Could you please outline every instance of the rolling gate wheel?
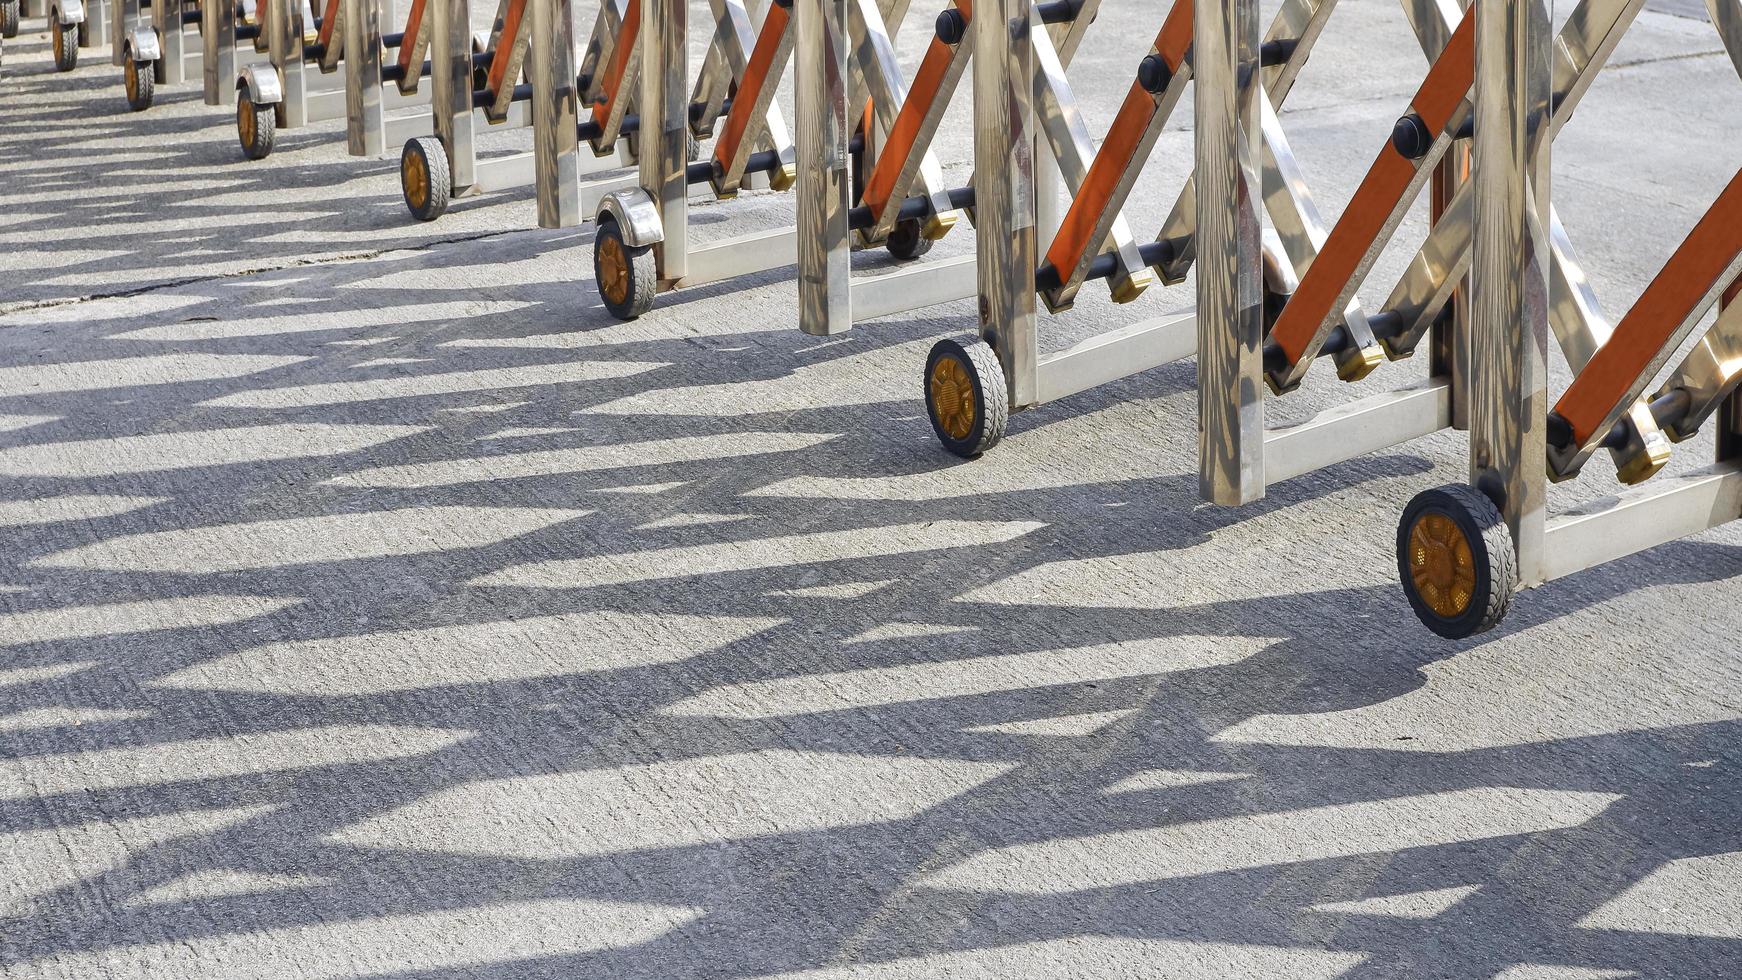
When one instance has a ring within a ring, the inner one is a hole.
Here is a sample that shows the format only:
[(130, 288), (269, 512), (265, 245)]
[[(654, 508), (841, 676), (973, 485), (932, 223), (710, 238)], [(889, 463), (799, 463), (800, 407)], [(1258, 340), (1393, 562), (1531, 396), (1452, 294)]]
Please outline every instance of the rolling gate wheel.
[(403, 196), (409, 211), (419, 221), (431, 221), (445, 213), (449, 204), (452, 187), (450, 169), (446, 152), (440, 140), (434, 137), (418, 137), (408, 141), (402, 151), (400, 172)]
[(238, 139), (245, 157), (250, 160), (260, 160), (270, 155), (274, 146), (276, 125), (276, 109), (271, 106), (256, 106), (245, 88), (238, 92), (236, 116)]
[(1442, 637), (1459, 640), (1492, 629), (1502, 619), (1518, 586), (1515, 551), (1509, 530), (1496, 505), (1483, 492), (1467, 484), (1452, 484), (1422, 492), (1411, 501), (1400, 519), (1397, 542), (1400, 579), (1411, 607), (1426, 627)]
[(623, 233), (614, 219), (602, 217), (597, 226), (594, 253), (594, 274), (601, 299), (608, 311), (619, 320), (633, 320), (652, 308), (657, 284), (657, 265), (650, 246), (631, 246), (624, 240)]
[(150, 63), (142, 64), (135, 59), (134, 54), (130, 51), (125, 55), (124, 70), (124, 88), (128, 104), (131, 110), (137, 112), (148, 108), (153, 104), (155, 82), (154, 67)]
[(892, 257), (904, 261), (917, 259), (929, 252), (933, 244), (932, 240), (924, 236), (922, 222), (916, 218), (897, 222), (887, 240), (886, 249)]
[(927, 411), (935, 433), (946, 450), (962, 458), (973, 459), (996, 445), (1004, 435), (1008, 424), (1009, 404), (1007, 385), (1001, 364), (990, 346), (979, 340), (965, 346), (952, 339), (944, 339), (935, 344), (927, 359), (924, 382)]
[(57, 71), (65, 72), (73, 70), (78, 63), (81, 24), (62, 24), (59, 19), (51, 13), (50, 23), (52, 52)]

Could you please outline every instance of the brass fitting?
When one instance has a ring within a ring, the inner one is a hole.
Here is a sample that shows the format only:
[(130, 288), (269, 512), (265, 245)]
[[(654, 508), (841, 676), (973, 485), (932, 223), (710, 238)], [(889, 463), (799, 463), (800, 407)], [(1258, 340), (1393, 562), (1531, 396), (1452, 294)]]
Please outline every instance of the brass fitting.
[(1112, 297), (1114, 302), (1123, 304), (1133, 301), (1155, 282), (1155, 275), (1146, 267), (1127, 277), (1113, 280), (1112, 289)]
[(958, 220), (958, 213), (952, 211), (940, 214), (934, 214), (929, 217), (921, 233), (923, 237), (929, 240), (936, 240), (942, 238), (952, 230)]
[(1338, 377), (1345, 382), (1360, 381), (1387, 359), (1382, 348), (1377, 345), (1347, 352), (1337, 358)]

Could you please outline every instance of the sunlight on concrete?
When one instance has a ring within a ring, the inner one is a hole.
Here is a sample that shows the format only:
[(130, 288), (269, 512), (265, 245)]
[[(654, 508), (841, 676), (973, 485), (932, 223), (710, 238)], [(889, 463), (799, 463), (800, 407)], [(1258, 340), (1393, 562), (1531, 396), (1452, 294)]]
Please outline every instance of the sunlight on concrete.
[(1092, 978), (1096, 980), (1154, 980), (1158, 978), (1290, 978), (1294, 980), (1332, 980), (1364, 961), (1365, 954), (1238, 944), (1084, 936), (962, 951), (951, 951), (888, 961), (835, 966), (773, 975), (767, 980), (917, 980), (946, 977), (950, 980), (1014, 980), (1018, 978)]
[(515, 453), (502, 453), (364, 469), (332, 478), (328, 482), (345, 485), (405, 488), (424, 488), (645, 466), (656, 466), (730, 459), (772, 453), (801, 451), (831, 440), (833, 435), (763, 432), (749, 432), (715, 436), (698, 436)]
[(1045, 737), (1081, 737), (1091, 735), (1134, 713), (1136, 709), (1072, 714), (1028, 720), (973, 726), (961, 729), (965, 732)]
[(155, 905), (177, 905), (219, 898), (299, 890), (331, 884), (333, 880), (319, 876), (295, 874), (275, 874), (228, 868), (197, 871), (180, 876), (140, 892), (121, 903), (128, 907)]
[(1742, 940), (1742, 923), (1735, 913), (1742, 908), (1742, 851), (1672, 860), (1580, 920), (1578, 927)]
[(1271, 641), (1257, 638), (1182, 637), (960, 658), (750, 681), (707, 690), (660, 709), (666, 714), (744, 718), (769, 718), (817, 712), (893, 705), (913, 701), (976, 696), (1000, 692), (1146, 676), (1232, 664), (1261, 652)]
[(927, 886), (971, 891), (1053, 894), (1367, 854), (1377, 854), (1572, 827), (1594, 818), (1620, 796), (1611, 794), (1482, 787), (1432, 794), (1240, 816), (1138, 830), (1121, 831), (987, 850), (927, 877)]
[(48, 443), (0, 449), (0, 474), (36, 477), (81, 478), (272, 461), (349, 453), (429, 430), (418, 426), (288, 423), (284, 424), (201, 430)]
[(1480, 886), (1470, 885), (1342, 901), (1318, 903), (1311, 906), (1314, 910), (1344, 914), (1412, 919), (1431, 919), (1445, 912), (1477, 891)]
[(474, 579), (471, 585), (540, 588), (583, 588), (642, 581), (791, 567), (864, 558), (921, 553), (929, 555), (949, 548), (980, 547), (1011, 541), (1046, 526), (1037, 522), (995, 522), (941, 521), (926, 523), (791, 535), (519, 565)]
[(252, 932), (214, 931), (222, 927), (203, 923), (186, 939), (50, 956), (8, 966), (8, 976), (29, 980), (99, 975), (112, 980), (162, 980), (168, 969), (182, 976), (264, 977), (288, 974), (314, 979), (484, 968), (523, 959), (576, 955), (648, 942), (701, 916), (702, 909), (653, 904), (553, 898), (276, 927)]
[(262, 692), (315, 696), (357, 696), (458, 685), (482, 685), (630, 669), (674, 662), (719, 649), (781, 624), (779, 619), (602, 611), (283, 642), (244, 650), (176, 672), (151, 684), (158, 687)]
[(416, 507), (390, 511), (375, 511), (180, 529), (119, 536), (49, 555), (31, 564), (42, 567), (204, 574), (461, 550), (487, 546), (590, 514), (588, 510), (476, 507)]
[[(1439, 753), (1521, 745), (1660, 728), (1742, 720), (1742, 704), (1712, 677), (1735, 670), (1734, 651), (1717, 646), (1653, 643), (1650, 658), (1618, 656), (1613, 646), (1562, 639), (1554, 644), (1555, 669), (1546, 671), (1535, 657), (1519, 657), (1517, 638), (1468, 647), (1452, 657), (1421, 666), (1427, 682), (1419, 688), (1377, 703), (1334, 712), (1261, 715), (1241, 721), (1213, 736), (1219, 743), (1290, 745)], [(1556, 631), (1551, 622), (1525, 632)]]
[(184, 811), (143, 817), (119, 815), (78, 825), (0, 834), (0, 854), (4, 854), (8, 873), (0, 876), (0, 918), (28, 914), (38, 899), (63, 889), (76, 887), (82, 880), (119, 868), (138, 856), (174, 839), (208, 834), (270, 812), (273, 806), (252, 806), (221, 809)]
[[(53, 523), (63, 521), (85, 521), (118, 515), (158, 504), (169, 499), (162, 497), (135, 497), (112, 495), (68, 495), (17, 501), (0, 501), (0, 527), (20, 527)], [(0, 450), (0, 470), (4, 469), (7, 450)]]
[(108, 389), (232, 379), (306, 361), (307, 357), (234, 354), (181, 353), (77, 362), (39, 363), (0, 368), (0, 391), (13, 395), (37, 395), (95, 391)]
[(268, 732), (250, 732), (207, 738), (0, 759), (0, 799), (17, 799), (148, 786), (179, 782), (245, 777), (274, 772), (356, 764), (402, 758), (439, 751), (469, 736), (468, 732), (407, 726), (354, 724), (324, 726)]
[(392, 812), (335, 833), (331, 838), (346, 844), (550, 860), (651, 849), (671, 849), (904, 820), (1009, 771), (1010, 764), (782, 750), (764, 750), (548, 775), (482, 781), (442, 791)]
[(887, 385), (880, 375), (891, 356), (900, 359), (904, 351), (922, 366), (930, 340), (820, 360), (798, 366), (775, 377), (756, 380), (754, 394), (747, 396), (745, 381), (660, 389), (634, 393), (582, 410), (589, 414), (735, 417), (877, 403), (888, 399)]
[(235, 392), (200, 403), (207, 406), (269, 409), (309, 407), (536, 386), (575, 384), (623, 378), (665, 367), (663, 363), (624, 361), (607, 362), (581, 361), (557, 364), (507, 367), (352, 381), (318, 383)]
[(302, 600), (219, 594), (21, 611), (0, 616), (0, 646), (105, 636), (158, 630), (216, 626), (265, 615), (299, 604)]
[(297, 312), (289, 315), (194, 321), (140, 328), (113, 335), (112, 339), (148, 341), (199, 341), (339, 330), (360, 330), (381, 327), (424, 329), (471, 317), (480, 317), (512, 312), (533, 305), (528, 302), (502, 301), (458, 301), (441, 303), (409, 303), (404, 305), (349, 308)]

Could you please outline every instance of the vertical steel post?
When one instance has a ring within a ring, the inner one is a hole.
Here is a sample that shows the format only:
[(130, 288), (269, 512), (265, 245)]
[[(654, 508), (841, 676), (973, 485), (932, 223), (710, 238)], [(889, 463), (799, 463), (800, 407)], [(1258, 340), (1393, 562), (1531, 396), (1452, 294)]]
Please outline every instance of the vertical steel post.
[(114, 23), (110, 32), (111, 52), (111, 64), (116, 67), (121, 67), (125, 64), (124, 47), (127, 38), (137, 21), (140, 13), (139, 0), (114, 0)]
[[(1727, 395), (1715, 413), (1719, 425), (1716, 441), (1716, 461), (1720, 463), (1742, 463), (1742, 388)], [(1724, 310), (1737, 303), (1742, 302), (1742, 277), (1729, 284), (1719, 304), (1720, 316)]]
[(1206, 500), (1223, 505), (1242, 505), (1264, 496), (1263, 278), (1261, 213), (1262, 183), (1257, 165), (1260, 136), (1259, 0), (1196, 0), (1194, 42), (1197, 244), (1197, 295), (1200, 492)]
[(1034, 275), (1038, 260), (1035, 197), (1035, 163), (1036, 121), (1032, 93), (1035, 59), (1030, 33), (1033, 26), (1030, 0), (979, 0), (972, 18), (975, 169), (974, 178), (980, 333), (997, 353), (1007, 381), (1011, 409), (1021, 409), (1038, 403), (1038, 350)]
[(687, 273), (687, 145), (688, 141), (687, 0), (643, 0), (645, 17), (641, 33), (642, 44), (639, 149), (639, 175), (641, 186), (652, 196), (660, 213), (663, 241), (654, 247), (661, 283), (670, 285)]
[(111, 20), (115, 6), (110, 0), (86, 0), (87, 18), (80, 31), (80, 46), (98, 51), (111, 43), (111, 36), (116, 26)]
[(153, 11), (153, 22), (157, 29), (161, 55), (156, 68), (156, 80), (168, 84), (181, 84), (187, 81), (185, 57), (185, 37), (180, 17), (182, 0), (154, 0)]
[(469, 189), (476, 181), (473, 108), (471, 104), (472, 84), (469, 5), (466, 0), (429, 0), (428, 12), (432, 13), (430, 53), (431, 71), (431, 105), (434, 134), (441, 142), (448, 156), (453, 192), (457, 195)]
[(578, 101), (574, 55), (572, 6), (569, 0), (531, 0), (532, 18), (528, 69), (533, 90), (531, 107), (533, 116), (535, 179), (539, 226), (545, 228), (573, 227), (580, 224)]
[(277, 21), (280, 33), (275, 35), (272, 56), (282, 84), (283, 126), (292, 129), (307, 126), (308, 93), (304, 47), (305, 27), (303, 0), (270, 0), (274, 9), (281, 12)]
[(1546, 504), (1546, 348), (1548, 333), (1548, 260), (1549, 147), (1538, 145), (1549, 134), (1552, 38), (1547, 0), (1477, 0), (1477, 59), (1475, 97), (1474, 176), (1477, 182), (1472, 263), (1470, 481), (1494, 500), (1510, 527), (1517, 551), (1520, 583), (1526, 586), (1542, 583)]
[(850, 289), (851, 241), (847, 215), (852, 205), (850, 139), (852, 130), (847, 117), (848, 43), (846, 33), (849, 0), (795, 0), (795, 115), (797, 166), (797, 239), (800, 330), (817, 336), (847, 331), (852, 325)]
[(381, 0), (341, 0), (344, 19), (343, 58), (346, 75), (345, 87), (347, 118), (347, 151), (354, 156), (380, 157), (386, 153), (384, 99), (382, 76)]
[(204, 102), (208, 105), (235, 105), (237, 75), (235, 40), (235, 0), (206, 0), (202, 4), (202, 69), (204, 84)]

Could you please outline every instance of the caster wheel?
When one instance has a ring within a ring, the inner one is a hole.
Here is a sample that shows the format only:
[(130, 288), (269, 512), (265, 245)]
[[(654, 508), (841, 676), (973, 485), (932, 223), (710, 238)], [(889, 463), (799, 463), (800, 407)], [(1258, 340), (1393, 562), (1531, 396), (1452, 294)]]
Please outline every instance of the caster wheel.
[(270, 155), (273, 149), (275, 136), (275, 109), (270, 106), (256, 106), (245, 90), (237, 94), (237, 131), (240, 144), (246, 158), (250, 160), (260, 160)]
[(616, 221), (608, 218), (599, 222), (595, 240), (594, 259), (594, 273), (600, 296), (607, 310), (619, 320), (633, 320), (652, 309), (657, 282), (656, 260), (649, 246), (634, 247), (627, 244)]
[(19, 0), (11, 0), (11, 2), (0, 3), (0, 37), (13, 38), (17, 36), (20, 28), (21, 6)]
[(900, 260), (913, 260), (925, 255), (931, 248), (934, 241), (923, 236), (921, 222), (917, 219), (898, 221), (885, 243), (890, 255)]
[(1450, 639), (1463, 639), (1492, 629), (1503, 619), (1518, 584), (1515, 549), (1508, 529), (1497, 507), (1484, 493), (1466, 484), (1453, 484), (1419, 493), (1405, 509), (1398, 528), (1397, 544), (1400, 578), (1409, 602), (1419, 619), (1434, 633)]
[(124, 86), (128, 105), (132, 111), (143, 111), (151, 106), (154, 98), (154, 66), (149, 63), (140, 64), (129, 52), (124, 63)]
[(57, 71), (66, 72), (74, 69), (78, 62), (81, 25), (77, 24), (62, 25), (57, 18), (52, 18), (50, 26), (51, 30), (51, 43), (54, 60)]
[(995, 446), (1005, 434), (1009, 415), (1007, 386), (1002, 366), (988, 344), (977, 341), (966, 346), (946, 338), (934, 345), (928, 357), (925, 372), (925, 401), (934, 431), (947, 452), (971, 460)]
[(412, 216), (420, 221), (432, 221), (444, 214), (449, 204), (452, 184), (447, 153), (441, 141), (434, 137), (418, 137), (408, 141), (401, 152), (401, 178), (403, 197)]

